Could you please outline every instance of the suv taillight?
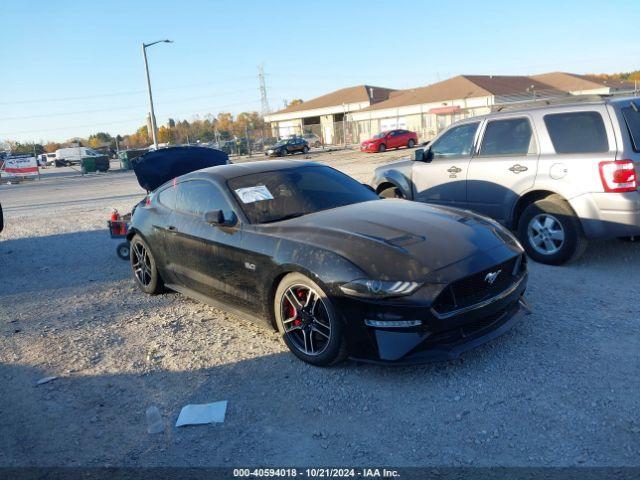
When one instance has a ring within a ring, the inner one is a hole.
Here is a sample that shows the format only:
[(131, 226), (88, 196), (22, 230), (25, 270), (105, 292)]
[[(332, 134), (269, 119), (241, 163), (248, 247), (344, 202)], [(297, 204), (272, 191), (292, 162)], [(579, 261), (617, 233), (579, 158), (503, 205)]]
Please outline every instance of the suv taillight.
[(617, 192), (615, 193), (636, 191), (638, 188), (638, 182), (634, 162), (631, 160), (620, 160), (616, 161), (604, 161), (599, 163), (600, 176), (605, 192)]

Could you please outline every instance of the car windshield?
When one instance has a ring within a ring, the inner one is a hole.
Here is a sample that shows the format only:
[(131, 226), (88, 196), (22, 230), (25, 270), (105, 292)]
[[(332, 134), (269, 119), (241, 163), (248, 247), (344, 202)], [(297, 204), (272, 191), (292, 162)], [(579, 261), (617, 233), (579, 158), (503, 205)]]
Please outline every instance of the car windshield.
[(387, 131), (383, 131), (385, 132), (382, 132), (373, 136), (374, 139), (378, 139), (383, 138), (387, 136), (389, 132)]
[(249, 221), (255, 224), (274, 222), (305, 215), (346, 205), (380, 199), (373, 191), (346, 175), (329, 167), (321, 166), (306, 166), (253, 174), (230, 179), (227, 183)]

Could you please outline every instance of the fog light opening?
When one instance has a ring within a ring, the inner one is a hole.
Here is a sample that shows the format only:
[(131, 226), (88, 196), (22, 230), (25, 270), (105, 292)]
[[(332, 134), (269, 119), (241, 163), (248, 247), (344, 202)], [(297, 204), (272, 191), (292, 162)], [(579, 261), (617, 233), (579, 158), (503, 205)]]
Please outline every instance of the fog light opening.
[(414, 327), (422, 325), (422, 320), (403, 320), (401, 321), (397, 320), (391, 321), (385, 320), (381, 320), (365, 319), (364, 321), (367, 326), (371, 327), (394, 328), (401, 328)]

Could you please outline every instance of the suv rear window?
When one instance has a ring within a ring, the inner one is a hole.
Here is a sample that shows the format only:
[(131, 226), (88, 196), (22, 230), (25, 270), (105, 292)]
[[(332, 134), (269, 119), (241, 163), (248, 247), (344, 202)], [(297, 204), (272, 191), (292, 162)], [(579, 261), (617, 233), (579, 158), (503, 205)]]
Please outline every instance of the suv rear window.
[(637, 111), (630, 107), (625, 107), (621, 109), (632, 141), (634, 151), (640, 152), (640, 112)]
[(552, 142), (557, 153), (586, 153), (605, 152), (609, 150), (606, 132), (602, 117), (599, 112), (591, 111), (583, 111), (581, 112), (573, 112), (545, 115), (544, 120)]

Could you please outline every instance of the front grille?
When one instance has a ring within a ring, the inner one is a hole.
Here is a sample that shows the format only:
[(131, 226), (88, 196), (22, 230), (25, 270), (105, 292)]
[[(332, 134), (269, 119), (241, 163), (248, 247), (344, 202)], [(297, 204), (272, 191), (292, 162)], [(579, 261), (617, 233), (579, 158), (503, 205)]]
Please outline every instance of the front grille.
[[(434, 303), (433, 307), (440, 315), (456, 310), (471, 306), (498, 295), (507, 289), (520, 277), (524, 267), (522, 256), (512, 258), (508, 261), (456, 281), (443, 290)], [(487, 279), (487, 275), (500, 271), (492, 284)]]

